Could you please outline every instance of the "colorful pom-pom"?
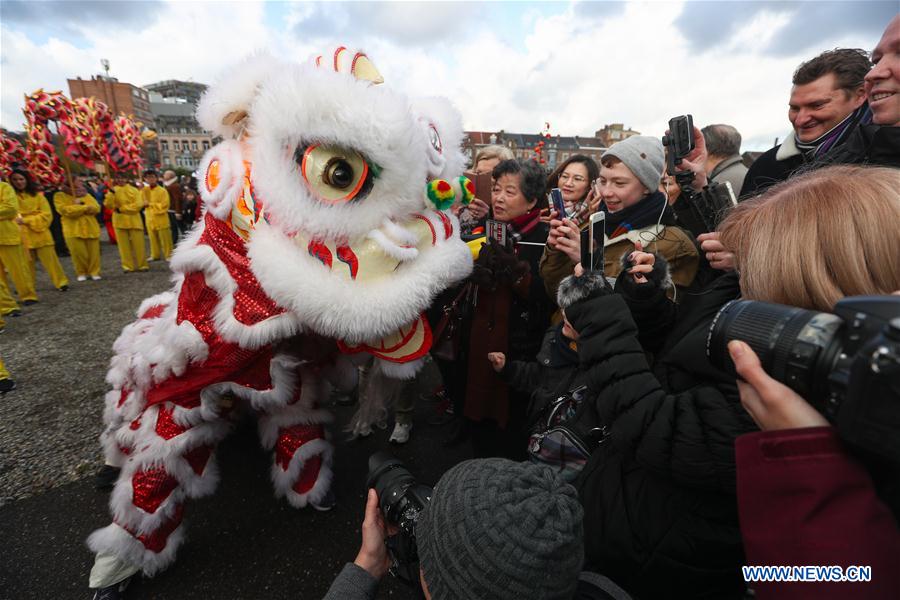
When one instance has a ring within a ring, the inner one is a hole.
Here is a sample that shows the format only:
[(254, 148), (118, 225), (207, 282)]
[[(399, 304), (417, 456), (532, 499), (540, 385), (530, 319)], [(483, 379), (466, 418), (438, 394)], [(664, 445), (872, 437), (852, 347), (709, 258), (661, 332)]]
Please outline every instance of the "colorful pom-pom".
[(452, 205), (455, 199), (455, 193), (450, 183), (444, 180), (438, 179), (429, 182), (426, 186), (426, 193), (427, 197), (435, 207), (436, 209), (441, 211), (449, 209)]
[(473, 182), (464, 176), (459, 176), (458, 181), (461, 191), (461, 203), (464, 205), (468, 205), (475, 199), (475, 187)]

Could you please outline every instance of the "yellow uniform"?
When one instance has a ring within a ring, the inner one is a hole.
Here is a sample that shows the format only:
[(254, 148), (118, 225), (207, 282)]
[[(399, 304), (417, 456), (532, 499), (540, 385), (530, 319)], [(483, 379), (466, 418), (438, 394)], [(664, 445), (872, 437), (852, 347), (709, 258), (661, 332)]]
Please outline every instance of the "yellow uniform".
[(124, 272), (131, 272), (136, 270), (145, 271), (150, 268), (147, 263), (142, 223), (140, 213), (143, 207), (142, 197), (140, 191), (130, 184), (115, 186), (105, 196), (105, 205), (113, 211), (112, 222), (117, 238), (117, 243)]
[(100, 250), (99, 237), (100, 233), (99, 224), (96, 217), (100, 210), (99, 205), (93, 197), (87, 194), (75, 198), (71, 195), (63, 192), (58, 192), (54, 197), (54, 203), (61, 216), (63, 235), (70, 251), (75, 271), (79, 278), (93, 277), (98, 278), (100, 274)]
[(170, 202), (168, 191), (162, 186), (156, 185), (152, 187), (146, 186), (141, 190), (145, 206), (145, 217), (148, 234), (150, 241), (150, 252), (152, 260), (157, 260), (161, 258), (170, 259), (173, 243), (168, 213)]
[(12, 281), (21, 300), (26, 302), (38, 300), (34, 287), (34, 280), (26, 259), (22, 244), (22, 236), (19, 226), (16, 222), (19, 212), (18, 198), (12, 186), (5, 182), (0, 182), (0, 278), (8, 285), (7, 274)]
[[(2, 358), (0, 358), (0, 380), (6, 379), (10, 378), (10, 374), (6, 369), (3, 363)], [(0, 331), (5, 327), (5, 321), (0, 314)]]
[(35, 274), (36, 257), (41, 262), (50, 277), (53, 284), (58, 289), (67, 287), (69, 282), (63, 270), (55, 250), (55, 243), (49, 229), (53, 218), (49, 203), (42, 193), (31, 194), (26, 192), (18, 192), (19, 212), (23, 221), (20, 225), (23, 243), (33, 278)]
[(5, 283), (1, 277), (0, 280), (0, 316), (19, 311), (19, 307), (18, 305), (11, 295)]

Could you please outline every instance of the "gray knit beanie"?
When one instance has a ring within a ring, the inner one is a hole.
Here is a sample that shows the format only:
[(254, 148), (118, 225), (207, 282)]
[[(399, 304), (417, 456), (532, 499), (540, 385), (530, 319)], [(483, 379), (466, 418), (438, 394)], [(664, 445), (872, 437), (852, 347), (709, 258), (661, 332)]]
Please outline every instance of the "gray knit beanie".
[(665, 156), (662, 143), (659, 138), (648, 136), (633, 136), (613, 144), (602, 156), (613, 156), (621, 160), (646, 188), (652, 193), (658, 190), (665, 165)]
[(572, 599), (583, 562), (583, 511), (574, 489), (563, 481), (548, 467), (496, 458), (465, 461), (457, 465), (444, 474), (436, 486), (431, 502), (419, 517), (416, 533), (420, 562), (429, 592), (435, 600), (469, 600)]

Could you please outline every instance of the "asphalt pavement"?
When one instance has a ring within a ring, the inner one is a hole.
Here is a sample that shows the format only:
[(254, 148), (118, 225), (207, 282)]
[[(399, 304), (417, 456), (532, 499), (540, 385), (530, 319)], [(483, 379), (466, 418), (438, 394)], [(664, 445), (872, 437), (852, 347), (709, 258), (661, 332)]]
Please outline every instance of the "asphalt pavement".
[[(334, 407), (338, 419), (333, 432), (336, 447), (334, 487), (338, 503), (332, 511), (324, 513), (312, 509), (296, 510), (274, 497), (268, 475), (270, 457), (260, 448), (252, 418), (242, 422), (216, 452), (222, 475), (215, 495), (187, 504), (185, 513), (186, 539), (173, 566), (153, 578), (138, 578), (129, 588), (128, 599), (321, 599), (345, 562), (354, 560), (358, 547), (365, 500), (368, 457), (377, 450), (389, 449), (423, 482), (432, 486), (449, 467), (469, 457), (469, 446), (445, 447), (443, 441), (450, 435), (450, 426), (428, 426), (425, 421), (434, 414), (435, 403), (421, 400), (416, 410), (416, 422), (409, 444), (394, 447), (387, 442), (390, 430), (377, 430), (368, 439), (349, 441), (339, 428), (351, 418), (355, 407)], [(0, 507), (0, 599), (91, 598), (86, 581), (94, 558), (84, 543), (91, 530), (108, 524), (107, 493), (95, 490), (91, 478), (87, 477)], [(416, 591), (388, 575), (380, 587), (379, 598), (417, 598)]]

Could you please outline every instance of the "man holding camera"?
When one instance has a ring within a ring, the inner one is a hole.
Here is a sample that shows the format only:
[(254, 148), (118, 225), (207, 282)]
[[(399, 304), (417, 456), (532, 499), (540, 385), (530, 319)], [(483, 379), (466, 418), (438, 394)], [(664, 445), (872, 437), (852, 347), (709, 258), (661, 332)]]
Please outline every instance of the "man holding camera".
[[(560, 480), (549, 468), (497, 458), (466, 461), (455, 466), (442, 476), (431, 495), (431, 500), (419, 514), (412, 537), (401, 526), (399, 535), (417, 545), (419, 562), (419, 581), (425, 598), (515, 600), (526, 598), (571, 600), (575, 594), (583, 561), (583, 512), (573, 488)], [(378, 582), (391, 567), (392, 558), (385, 543), (388, 531), (397, 532), (398, 523), (386, 524), (382, 508), (389, 515), (393, 510), (385, 502), (397, 502), (398, 495), (382, 488), (381, 509), (376, 489), (369, 489), (362, 531), (362, 544), (354, 562), (346, 565), (329, 590), (325, 600), (349, 600), (374, 598)], [(594, 585), (621, 592), (607, 580), (599, 582), (594, 578)]]

